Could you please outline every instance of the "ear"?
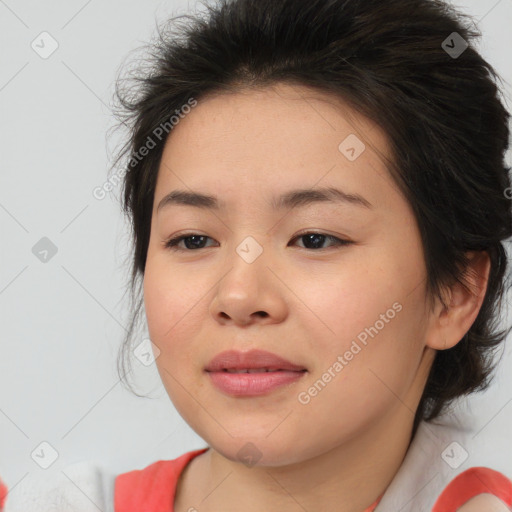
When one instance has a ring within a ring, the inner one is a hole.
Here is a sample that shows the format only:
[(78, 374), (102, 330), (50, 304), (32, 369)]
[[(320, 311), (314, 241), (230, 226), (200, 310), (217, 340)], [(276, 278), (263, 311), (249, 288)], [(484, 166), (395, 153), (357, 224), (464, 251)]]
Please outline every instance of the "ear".
[(445, 350), (453, 347), (462, 339), (472, 326), (479, 312), (486, 293), (490, 269), (490, 257), (486, 251), (470, 251), (465, 254), (470, 260), (464, 273), (464, 277), (469, 289), (468, 291), (458, 282), (445, 289), (443, 297), (448, 307), (444, 307), (440, 300), (436, 297), (435, 307), (430, 314), (429, 327), (426, 337), (426, 345), (437, 350)]

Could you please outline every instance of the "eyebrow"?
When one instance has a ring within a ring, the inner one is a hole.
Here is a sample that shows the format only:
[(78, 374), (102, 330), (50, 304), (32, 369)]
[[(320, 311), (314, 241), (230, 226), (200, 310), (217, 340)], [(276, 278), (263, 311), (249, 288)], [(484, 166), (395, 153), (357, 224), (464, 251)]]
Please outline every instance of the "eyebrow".
[[(274, 210), (287, 209), (292, 209), (307, 206), (311, 204), (324, 202), (335, 203), (347, 203), (370, 209), (374, 208), (369, 201), (360, 195), (355, 193), (348, 193), (336, 188), (330, 187), (323, 188), (303, 189), (292, 190), (272, 199), (270, 205)], [(172, 205), (185, 205), (203, 209), (220, 210), (226, 206), (222, 203), (214, 196), (182, 190), (174, 190), (162, 198), (157, 207), (157, 213), (163, 208)]]

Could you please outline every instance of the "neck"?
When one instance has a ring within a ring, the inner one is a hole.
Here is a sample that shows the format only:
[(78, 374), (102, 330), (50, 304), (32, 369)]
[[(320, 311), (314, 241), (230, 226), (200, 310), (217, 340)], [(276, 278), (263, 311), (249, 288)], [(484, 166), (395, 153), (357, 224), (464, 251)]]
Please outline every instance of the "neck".
[(242, 510), (246, 512), (254, 512), (264, 510), (279, 510), (283, 512), (296, 512), (305, 510), (351, 512), (361, 512), (371, 505), (383, 494), (398, 470), (407, 451), (411, 438), (413, 416), (402, 404), (400, 414), (389, 414), (364, 432), (359, 432), (356, 438), (323, 454), (292, 465), (276, 467), (249, 467), (226, 458), (211, 448), (197, 459), (202, 458), (196, 469), (194, 497), (182, 509), (176, 508), (177, 512), (189, 510), (192, 505), (202, 512), (211, 512), (221, 510)]

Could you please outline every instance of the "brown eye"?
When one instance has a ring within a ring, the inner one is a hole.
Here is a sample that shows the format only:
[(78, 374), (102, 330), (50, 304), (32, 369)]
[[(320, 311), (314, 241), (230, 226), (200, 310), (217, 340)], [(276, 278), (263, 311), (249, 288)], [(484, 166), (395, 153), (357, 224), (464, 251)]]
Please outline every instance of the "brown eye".
[(323, 245), (327, 241), (333, 242), (336, 246), (340, 246), (347, 245), (351, 243), (350, 241), (341, 239), (334, 236), (316, 232), (306, 232), (308, 233), (303, 233), (295, 237), (292, 241), (293, 242), (300, 239), (304, 239), (304, 244), (306, 249), (312, 249), (319, 250), (326, 249), (323, 247), (318, 247)]
[[(164, 246), (169, 249), (173, 250), (195, 250), (204, 248), (204, 243), (205, 239), (211, 238), (204, 235), (194, 234), (187, 235), (181, 235), (170, 239), (165, 242)], [(177, 246), (183, 240), (185, 243), (185, 249)]]

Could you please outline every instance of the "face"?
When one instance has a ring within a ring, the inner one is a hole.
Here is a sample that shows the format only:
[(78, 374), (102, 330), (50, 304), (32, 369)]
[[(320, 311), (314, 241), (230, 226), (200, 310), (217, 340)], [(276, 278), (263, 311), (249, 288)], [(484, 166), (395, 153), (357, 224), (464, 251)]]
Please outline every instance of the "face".
[[(382, 156), (389, 156), (388, 141), (381, 129), (336, 99), (303, 87), (280, 84), (271, 88), (212, 96), (202, 100), (173, 129), (165, 146), (157, 180), (144, 281), (144, 302), (150, 337), (160, 352), (155, 362), (166, 390), (181, 416), (214, 450), (235, 461), (251, 442), (258, 449), (259, 465), (295, 464), (338, 447), (404, 414), (408, 400), (420, 396), (425, 381), (417, 377), (426, 357), (425, 342), (426, 311), (425, 288), (426, 273), (420, 237), (412, 210), (389, 176)], [(229, 350), (244, 352), (264, 349), (296, 365), (301, 371), (285, 371), (276, 377), (259, 374), (252, 377), (217, 375), (204, 370), (218, 353)], [(181, 201), (160, 201), (175, 190), (217, 197), (218, 208)], [(279, 205), (279, 198), (299, 189), (308, 191), (337, 189), (344, 194), (323, 197), (303, 194)], [(253, 378), (245, 394), (234, 392), (232, 388)], [(169, 248), (165, 242), (180, 235), (186, 237)], [(217, 381), (227, 382), (231, 390), (217, 387)], [(264, 388), (273, 379), (280, 385)]]

